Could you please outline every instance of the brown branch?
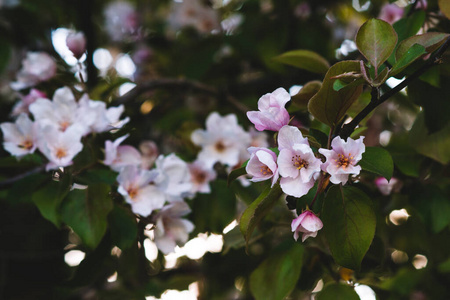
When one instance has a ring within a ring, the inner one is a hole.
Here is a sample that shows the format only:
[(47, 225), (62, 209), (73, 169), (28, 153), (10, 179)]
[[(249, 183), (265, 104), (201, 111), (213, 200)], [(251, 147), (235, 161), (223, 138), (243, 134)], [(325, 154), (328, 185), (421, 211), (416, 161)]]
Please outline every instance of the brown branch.
[(45, 165), (43, 165), (38, 167), (37, 167), (26, 172), (13, 177), (7, 179), (2, 181), (0, 181), (0, 188), (14, 183), (28, 176), (39, 173), (45, 170)]
[(374, 92), (371, 102), (350, 122), (342, 127), (339, 133), (339, 136), (344, 139), (347, 139), (363, 119), (369, 115), (375, 108), (406, 87), (432, 67), (441, 63), (441, 58), (444, 53), (450, 45), (450, 36), (443, 45), (427, 60), (425, 64), (404, 80), (396, 86), (379, 97), (374, 97)]
[(194, 91), (209, 95), (215, 97), (224, 99), (238, 110), (244, 113), (246, 113), (249, 109), (233, 97), (225, 92), (199, 82), (185, 79), (181, 79), (161, 78), (162, 79), (157, 79), (138, 85), (127, 93), (122, 96), (115, 99), (113, 101), (114, 104), (122, 104), (126, 103), (135, 99), (142, 94), (149, 91), (162, 88), (167, 89), (185, 89)]

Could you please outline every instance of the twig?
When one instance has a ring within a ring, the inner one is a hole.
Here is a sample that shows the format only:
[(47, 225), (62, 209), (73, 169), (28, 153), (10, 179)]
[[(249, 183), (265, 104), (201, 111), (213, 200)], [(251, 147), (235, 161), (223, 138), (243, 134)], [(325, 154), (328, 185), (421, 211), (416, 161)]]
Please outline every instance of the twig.
[(363, 119), (368, 115), (378, 106), (403, 89), (433, 66), (441, 63), (441, 57), (445, 51), (450, 45), (450, 36), (443, 45), (427, 60), (425, 64), (404, 80), (396, 86), (382, 95), (377, 99), (373, 99), (352, 121), (342, 127), (340, 131), (339, 136), (344, 139), (347, 139)]
[(245, 113), (249, 110), (246, 106), (241, 103), (236, 99), (225, 92), (199, 82), (185, 79), (181, 79), (161, 78), (162, 79), (157, 79), (138, 85), (134, 88), (124, 95), (113, 100), (113, 104), (123, 104), (127, 102), (131, 101), (135, 99), (140, 95), (146, 92), (157, 89), (161, 88), (172, 89), (187, 89), (203, 93), (214, 97), (223, 98), (232, 105), (238, 110)]
[(0, 188), (9, 185), (18, 181), (28, 176), (39, 173), (45, 170), (45, 165), (42, 165), (24, 173), (18, 175), (14, 177), (12, 177), (2, 181), (0, 181)]

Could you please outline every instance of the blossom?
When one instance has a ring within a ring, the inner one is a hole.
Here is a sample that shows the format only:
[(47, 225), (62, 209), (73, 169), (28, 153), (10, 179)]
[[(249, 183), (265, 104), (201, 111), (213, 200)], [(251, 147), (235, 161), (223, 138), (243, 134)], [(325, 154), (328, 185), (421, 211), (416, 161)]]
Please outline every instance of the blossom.
[(188, 165), (191, 177), (192, 188), (191, 189), (191, 193), (194, 194), (198, 192), (201, 193), (210, 193), (211, 189), (209, 185), (209, 182), (215, 179), (217, 175), (213, 168), (207, 168), (201, 161), (197, 160)]
[(46, 94), (43, 92), (37, 89), (32, 88), (30, 91), (27, 95), (21, 97), (23, 99), (16, 103), (11, 114), (13, 116), (17, 116), (22, 113), (24, 113), (28, 114), (29, 112), (29, 106), (33, 103), (39, 98), (46, 98)]
[(46, 167), (46, 170), (55, 169), (59, 167), (64, 167), (73, 164), (72, 159), (82, 150), (83, 146), (81, 140), (83, 129), (78, 126), (73, 126), (62, 132), (51, 126), (47, 126), (40, 129), (37, 142), (39, 150), (44, 154), (49, 161)]
[(37, 131), (36, 124), (31, 121), (25, 113), (20, 114), (15, 123), (11, 123), (7, 122), (0, 124), (1, 129), (3, 133), (3, 138), (4, 140), (3, 145), (6, 151), (10, 152), (14, 156), (20, 157), (34, 152), (37, 147)]
[(161, 175), (158, 182), (160, 185), (164, 184), (165, 186), (164, 193), (165, 191), (166, 200), (169, 202), (181, 201), (190, 191), (192, 187), (189, 169), (187, 163), (180, 159), (180, 158), (173, 153), (165, 157), (162, 155), (159, 156), (155, 162), (156, 168)]
[(159, 175), (158, 170), (144, 170), (132, 165), (128, 165), (121, 170), (117, 178), (119, 185), (118, 192), (124, 196), (126, 202), (130, 204), (133, 212), (145, 217), (151, 214), (153, 210), (160, 209), (162, 208), (165, 202), (165, 197), (163, 192), (153, 182)]
[(156, 224), (154, 234), (155, 243), (158, 249), (165, 254), (167, 254), (173, 251), (176, 245), (182, 246), (186, 243), (189, 237), (189, 233), (193, 231), (194, 227), (193, 223), (187, 220), (180, 218), (191, 212), (190, 208), (184, 201), (172, 203), (162, 208), (155, 218), (156, 220)]
[(142, 162), (141, 155), (137, 149), (132, 146), (126, 145), (119, 146), (129, 135), (125, 135), (115, 140), (114, 142), (108, 141), (105, 142), (105, 158), (103, 162), (106, 165), (110, 166), (111, 169), (115, 171), (120, 171), (124, 167), (128, 165), (132, 165), (139, 166)]
[(335, 137), (331, 144), (332, 150), (324, 149), (319, 149), (319, 152), (326, 157), (326, 161), (322, 166), (322, 170), (330, 174), (330, 181), (335, 184), (345, 184), (348, 180), (348, 174), (357, 175), (360, 173), (361, 167), (355, 165), (360, 161), (365, 150), (365, 146), (363, 142), (364, 137), (360, 137), (357, 141), (350, 138), (345, 141), (339, 137)]
[(247, 116), (251, 122), (255, 125), (255, 128), (259, 131), (267, 130), (276, 131), (280, 130), (283, 126), (288, 124), (290, 119), (289, 114), (286, 109), (285, 104), (291, 99), (290, 95), (284, 88), (279, 88), (271, 93), (266, 94), (261, 97), (258, 102), (258, 107), (259, 111), (251, 111), (247, 112)]
[(296, 197), (300, 197), (308, 193), (308, 192), (314, 185), (314, 183), (320, 172), (320, 167), (322, 163), (320, 159), (316, 158), (306, 138), (304, 138), (298, 128), (290, 126), (285, 126), (279, 131), (278, 138), (278, 143), (280, 152), (277, 161), (279, 174), (282, 178), (280, 180), (280, 185), (284, 193)]
[(66, 40), (66, 44), (69, 50), (73, 53), (74, 57), (78, 59), (78, 60), (82, 57), (86, 50), (86, 39), (83, 33), (81, 32), (71, 32), (67, 35)]
[(191, 0), (187, 1), (183, 1), (180, 3), (173, 3), (172, 9), (169, 18), (169, 25), (175, 30), (185, 27), (193, 27), (201, 33), (210, 33), (216, 30), (220, 30), (220, 25), (218, 16), (216, 11), (209, 7), (202, 5), (199, 0)]
[(18, 90), (33, 86), (43, 81), (46, 81), (53, 77), (56, 73), (56, 64), (52, 57), (48, 54), (44, 52), (28, 52), (25, 59), (22, 62), (22, 66), (21, 70), (17, 73), (17, 82), (13, 82), (11, 85), (12, 89)]
[(386, 196), (390, 195), (393, 190), (399, 190), (401, 187), (401, 182), (397, 179), (393, 177), (389, 181), (385, 178), (383, 177), (379, 177), (375, 180), (375, 184), (382, 195)]
[(51, 126), (63, 132), (74, 125), (81, 129), (83, 136), (90, 132), (90, 126), (94, 124), (97, 121), (96, 116), (94, 111), (80, 107), (69, 87), (64, 87), (56, 90), (53, 96), (52, 102), (48, 99), (40, 98), (30, 105), (29, 110), (33, 114), (34, 118), (41, 127)]
[(391, 24), (395, 23), (397, 21), (402, 18), (404, 11), (404, 9), (394, 4), (387, 3), (382, 7), (379, 15), (378, 18), (387, 22)]
[(139, 149), (142, 155), (142, 167), (145, 169), (149, 169), (154, 163), (159, 155), (159, 152), (158, 147), (156, 143), (152, 141), (142, 141), (139, 145)]
[(138, 19), (138, 15), (135, 9), (132, 4), (127, 1), (114, 1), (107, 5), (104, 11), (105, 22), (105, 26), (106, 30), (110, 37), (114, 41), (120, 41), (137, 33), (139, 25)]
[(212, 112), (208, 117), (206, 121), (206, 130), (198, 129), (192, 133), (191, 138), (194, 144), (202, 147), (202, 149), (198, 155), (198, 159), (204, 162), (207, 167), (210, 168), (217, 162), (230, 166), (234, 166), (238, 164), (240, 159), (240, 155), (243, 149), (247, 149), (251, 141), (250, 135), (244, 131), (242, 127), (238, 125), (236, 115), (230, 114), (223, 117), (216, 112)]
[(246, 172), (253, 177), (250, 181), (255, 182), (263, 181), (268, 179), (272, 179), (272, 187), (279, 178), (277, 162), (277, 157), (275, 153), (269, 149), (263, 148), (253, 147), (249, 147), (248, 151), (251, 155), (246, 167)]
[(300, 233), (303, 233), (302, 238), (302, 243), (309, 237), (316, 237), (319, 230), (322, 229), (323, 225), (322, 221), (315, 214), (309, 210), (306, 210), (299, 216), (292, 221), (291, 225), (291, 229), (294, 233), (294, 239), (297, 241)]

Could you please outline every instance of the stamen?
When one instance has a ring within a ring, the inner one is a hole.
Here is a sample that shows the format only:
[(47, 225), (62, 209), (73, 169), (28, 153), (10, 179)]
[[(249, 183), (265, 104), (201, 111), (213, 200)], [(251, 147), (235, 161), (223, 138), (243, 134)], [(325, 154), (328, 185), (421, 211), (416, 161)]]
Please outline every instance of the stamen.
[(60, 159), (67, 156), (67, 154), (66, 150), (62, 148), (58, 148), (57, 150), (56, 148), (56, 152), (55, 156), (59, 159)]
[(223, 143), (222, 141), (218, 141), (215, 145), (215, 149), (219, 152), (221, 152), (225, 151), (226, 147)]
[(261, 174), (264, 175), (272, 175), (273, 173), (271, 169), (267, 166), (262, 166), (260, 169)]
[(291, 160), (294, 166), (299, 170), (303, 168), (308, 168), (309, 164), (306, 160), (302, 159), (299, 155), (294, 155)]
[(338, 154), (338, 159), (334, 160), (336, 161), (338, 166), (343, 168), (344, 169), (349, 165), (353, 164), (352, 162), (354, 158), (355, 157), (350, 155), (352, 154), (350, 152), (347, 157), (342, 154)]
[(17, 146), (20, 148), (22, 148), (27, 150), (31, 150), (33, 146), (33, 142), (30, 140), (26, 140), (23, 142), (24, 143)]

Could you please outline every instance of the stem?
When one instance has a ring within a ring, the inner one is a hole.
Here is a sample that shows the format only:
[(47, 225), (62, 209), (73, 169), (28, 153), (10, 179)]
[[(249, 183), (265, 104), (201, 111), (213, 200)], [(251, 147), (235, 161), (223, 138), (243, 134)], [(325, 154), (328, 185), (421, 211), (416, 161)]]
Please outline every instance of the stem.
[[(372, 97), (372, 101), (349, 123), (343, 126), (340, 131), (339, 136), (344, 139), (347, 139), (363, 119), (368, 115), (378, 106), (403, 89), (433, 66), (441, 63), (441, 57), (445, 51), (450, 45), (450, 36), (441, 47), (427, 60), (425, 64), (404, 80), (396, 86), (379, 97), (374, 101)], [(373, 98), (373, 92), (372, 95)]]
[(42, 165), (24, 173), (18, 175), (2, 181), (0, 183), (0, 188), (14, 183), (28, 176), (39, 173), (45, 170), (45, 165)]

